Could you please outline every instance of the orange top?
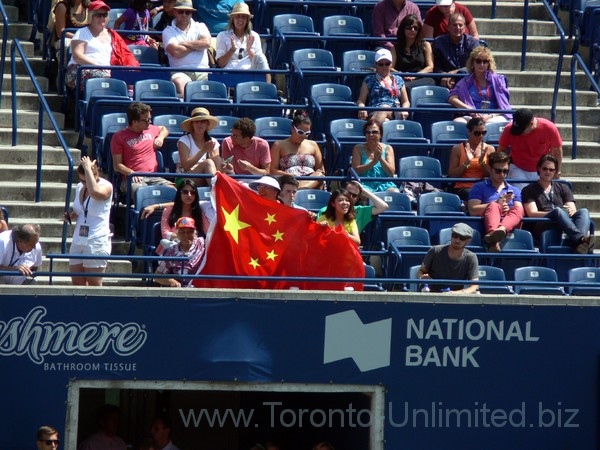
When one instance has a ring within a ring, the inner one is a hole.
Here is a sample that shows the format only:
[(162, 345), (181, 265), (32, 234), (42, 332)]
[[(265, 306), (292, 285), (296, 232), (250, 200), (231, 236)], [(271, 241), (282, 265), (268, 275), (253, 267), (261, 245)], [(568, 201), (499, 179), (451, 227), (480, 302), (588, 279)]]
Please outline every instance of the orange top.
[[(473, 157), (469, 163), (469, 167), (463, 173), (462, 178), (484, 178), (484, 174), (478, 159), (477, 157)], [(459, 165), (464, 164), (467, 159), (467, 155), (464, 143), (460, 143), (461, 149), (459, 160)], [(454, 188), (471, 188), (474, 184), (474, 182), (456, 182)], [(484, 162), (487, 163), (487, 154), (484, 159)]]

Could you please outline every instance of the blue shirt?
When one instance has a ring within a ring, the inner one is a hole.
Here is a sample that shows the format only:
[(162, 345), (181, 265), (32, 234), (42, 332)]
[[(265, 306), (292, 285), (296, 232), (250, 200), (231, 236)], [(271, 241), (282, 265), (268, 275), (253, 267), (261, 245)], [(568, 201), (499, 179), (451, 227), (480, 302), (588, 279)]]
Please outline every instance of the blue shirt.
[(521, 193), (520, 189), (505, 182), (503, 188), (498, 192), (496, 187), (493, 186), (489, 178), (484, 180), (473, 185), (470, 191), (468, 200), (480, 200), (482, 204), (487, 204), (498, 200), (502, 195), (506, 195), (508, 190), (512, 190), (514, 194), (508, 202), (508, 206), (510, 207), (514, 206), (514, 201), (522, 202)]
[(458, 44), (454, 44), (448, 34), (444, 34), (435, 38), (433, 42), (434, 72), (444, 73), (459, 69), (464, 68), (467, 61), (473, 49), (480, 45), (479, 41), (468, 34), (464, 34), (461, 40)]

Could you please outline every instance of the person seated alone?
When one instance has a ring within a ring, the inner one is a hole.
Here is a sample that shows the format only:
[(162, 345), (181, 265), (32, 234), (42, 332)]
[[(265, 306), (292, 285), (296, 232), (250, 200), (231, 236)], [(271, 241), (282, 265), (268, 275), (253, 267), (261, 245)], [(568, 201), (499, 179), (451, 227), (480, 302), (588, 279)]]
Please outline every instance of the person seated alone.
[(544, 222), (536, 223), (533, 232), (538, 239), (544, 231), (557, 227), (570, 238), (575, 248), (575, 252), (579, 254), (587, 254), (594, 246), (590, 233), (590, 227), (591, 223), (589, 211), (585, 208), (577, 209), (575, 205), (575, 200), (572, 192), (567, 184), (554, 181), (554, 176), (558, 166), (558, 159), (552, 155), (548, 154), (541, 157), (537, 165), (539, 180), (526, 186), (522, 192), (524, 208), (527, 217), (534, 217), (551, 219), (554, 223), (549, 224)]
[[(417, 278), (424, 280), (431, 279), (444, 279), (478, 281), (479, 273), (478, 260), (476, 255), (466, 248), (473, 236), (473, 229), (468, 225), (464, 223), (457, 223), (452, 227), (451, 244), (433, 246), (427, 253), (417, 273)], [(469, 294), (476, 293), (478, 289), (478, 284), (472, 284), (467, 287), (461, 284), (446, 286), (439, 284), (432, 284), (430, 288), (432, 292), (439, 292), (446, 288), (450, 288), (449, 292)]]

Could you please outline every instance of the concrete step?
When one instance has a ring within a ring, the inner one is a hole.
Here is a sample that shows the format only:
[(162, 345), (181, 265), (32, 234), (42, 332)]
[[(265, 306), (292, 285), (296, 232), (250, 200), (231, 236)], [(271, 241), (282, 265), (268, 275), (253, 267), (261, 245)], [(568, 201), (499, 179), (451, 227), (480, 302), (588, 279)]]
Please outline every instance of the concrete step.
[[(112, 273), (121, 273), (132, 274), (132, 262), (128, 261), (109, 261), (106, 271), (107, 274)], [(54, 272), (69, 272), (69, 260), (63, 259), (53, 259), (52, 270)], [(44, 258), (41, 270), (46, 271), (50, 271), (50, 261), (48, 258)]]
[[(600, 151), (600, 143), (596, 142), (592, 142), (580, 141), (577, 146), (577, 160), (583, 158), (593, 159), (597, 159)], [(565, 158), (572, 158), (572, 142), (567, 141), (563, 141), (563, 153)]]
[(60, 220), (60, 219), (65, 208), (65, 201), (63, 197), (62, 201), (48, 201), (37, 203), (30, 201), (2, 200), (2, 205), (6, 207), (10, 214), (11, 222), (19, 218), (27, 219), (34, 221), (41, 219), (45, 219)]
[[(18, 92), (16, 101), (17, 107), (20, 110), (37, 111), (39, 107), (39, 98), (37, 94), (33, 92)], [(46, 93), (44, 97), (52, 111), (61, 111), (63, 103), (62, 96), (55, 94), (50, 94)], [(12, 93), (8, 90), (2, 92), (2, 106), (5, 108), (12, 108)]]
[[(523, 21), (521, 15), (521, 20), (516, 20), (513, 18), (501, 18), (491, 19), (474, 16), (476, 21), (478, 31), (481, 37), (486, 40), (488, 36), (517, 36), (521, 37), (523, 33)], [(558, 36), (557, 29), (553, 22), (546, 20), (528, 20), (528, 38), (550, 37)], [(488, 42), (490, 48), (495, 49), (492, 45)]]
[[(579, 125), (577, 128), (578, 140), (583, 142), (590, 143), (600, 143), (600, 129), (596, 126), (589, 126)], [(558, 123), (557, 126), (562, 137), (563, 141), (572, 141), (573, 135), (573, 127), (569, 124), (564, 124)]]
[[(505, 35), (499, 34), (495, 35), (481, 34), (482, 38), (486, 41), (489, 47), (494, 53), (499, 52), (516, 52), (520, 53), (522, 50), (522, 35)], [(556, 36), (533, 36), (527, 38), (527, 52), (545, 52), (557, 54), (560, 52), (560, 39)], [(564, 50), (567, 52), (572, 48), (573, 41), (568, 39)], [(498, 64), (502, 61), (495, 61)], [(479, 20), (477, 20), (478, 25), (479, 27)]]
[[(518, 0), (516, 1), (505, 1), (497, 2), (497, 9), (496, 14), (498, 19), (507, 19), (509, 18), (522, 20), (524, 13), (523, 0)], [(491, 16), (491, 1), (475, 1), (465, 0), (460, 3), (467, 6), (478, 22), (483, 19), (490, 18)], [(529, 9), (529, 16), (531, 20), (546, 20), (548, 15), (544, 7), (541, 3), (536, 3), (530, 2)]]
[[(17, 145), (37, 145), (38, 133), (37, 129), (32, 129), (24, 128), (18, 130), (17, 141)], [(44, 130), (42, 140), (43, 145), (56, 146), (60, 145), (57, 135), (53, 130)], [(70, 130), (64, 130), (62, 133), (63, 137), (70, 148), (75, 147), (78, 139), (78, 133)], [(0, 127), (0, 143), (10, 144), (12, 140), (12, 128), (4, 128)]]
[[(37, 164), (37, 145), (30, 145), (4, 146), (0, 146), (0, 164), (26, 164), (33, 165)], [(67, 162), (66, 156), (62, 148), (47, 145), (43, 147), (42, 156), (42, 161), (44, 165), (53, 165), (66, 166)], [(73, 147), (70, 149), (75, 167), (80, 163), (80, 150)]]
[[(533, 71), (556, 71), (557, 67), (557, 55), (543, 52), (528, 52), (526, 58), (526, 70)], [(521, 64), (521, 54), (501, 51), (493, 53), (497, 64), (504, 70), (520, 70)], [(570, 55), (565, 55), (562, 69), (563, 73), (570, 72)]]
[[(529, 105), (551, 105), (553, 100), (554, 88), (540, 87), (511, 87), (509, 82), (509, 87), (511, 103)], [(596, 107), (598, 104), (598, 97), (595, 92), (582, 91), (577, 93), (576, 98), (577, 106), (590, 107)], [(564, 89), (559, 89), (557, 101), (559, 105), (566, 105), (571, 103), (571, 94), (570, 90)]]
[[(30, 58), (27, 58), (30, 65), (35, 76), (45, 75), (46, 65), (46, 61), (39, 57), (35, 56)], [(25, 71), (24, 64), (18, 56), (17, 60), (16, 69), (17, 74), (26, 74), (26, 69)], [(10, 55), (8, 55), (5, 64), (5, 74), (11, 74), (11, 62)]]
[[(37, 166), (33, 165), (0, 165), (0, 179), (10, 180), (14, 183), (31, 182), (35, 182)], [(42, 186), (44, 182), (62, 183), (66, 183), (67, 179), (67, 165), (63, 167), (59, 166), (44, 166), (42, 176)]]
[[(62, 210), (56, 207), (55, 216), (50, 218), (36, 218), (35, 223), (40, 226), (43, 236), (62, 236), (63, 228), (63, 220), (62, 220), (64, 208), (64, 192), (62, 200), (63, 204)], [(14, 218), (9, 209), (9, 214), (11, 214), (10, 221), (10, 227), (17, 225), (31, 223), (31, 219), (27, 218)], [(67, 227), (69, 240), (72, 236), (72, 231), (73, 227)]]
[[(0, 181), (0, 192), (2, 192), (2, 198), (6, 199), (26, 201), (34, 201), (35, 199), (36, 182), (22, 182), (16, 183), (13, 181)], [(51, 183), (47, 182), (42, 184), (41, 195), (41, 199), (43, 202), (48, 201), (64, 201), (66, 194), (66, 183)], [(75, 187), (78, 179), (75, 179), (72, 189), (71, 200), (75, 194)]]
[[(499, 68), (498, 71), (506, 76), (509, 84), (509, 89), (516, 87), (530, 87), (534, 86), (541, 87), (554, 88), (556, 73), (555, 67), (553, 71), (530, 71), (522, 72), (519, 70), (504, 70), (504, 68)], [(576, 81), (576, 88), (585, 91), (591, 91), (589, 81), (583, 72), (577, 72), (575, 77)], [(570, 89), (570, 73), (563, 72), (560, 81), (559, 87), (562, 89)]]
[[(597, 107), (577, 107), (577, 122), (584, 125), (600, 125), (600, 109)], [(550, 104), (546, 105), (530, 105), (514, 104), (511, 105), (516, 109), (524, 107), (530, 108), (536, 116), (544, 117), (550, 119), (551, 113)], [(567, 124), (571, 123), (571, 117), (572, 107), (568, 105), (564, 106), (557, 106), (555, 123), (560, 123)]]
[[(35, 57), (35, 51), (34, 44), (28, 40), (31, 32), (32, 26), (31, 24), (12, 23), (13, 24), (9, 24), (9, 30), (8, 32), (9, 40), (7, 40), (7, 58), (10, 59), (10, 53), (13, 41), (12, 38), (17, 38), (27, 58), (29, 59)], [(3, 27), (0, 21), (0, 37), (2, 37)], [(0, 46), (2, 42), (2, 39), (0, 39)]]
[[(19, 110), (17, 113), (17, 125), (19, 129), (28, 128), (38, 128), (39, 114), (37, 111), (27, 111)], [(11, 109), (0, 109), (0, 127), (12, 127), (12, 121), (13, 115)], [(52, 114), (58, 125), (61, 130), (65, 128), (65, 114), (58, 112), (53, 112)], [(53, 129), (52, 124), (47, 114), (44, 117), (44, 129), (49, 130)]]
[(562, 176), (571, 181), (572, 178), (576, 178), (578, 182), (583, 182), (578, 178), (585, 179), (589, 178), (589, 183), (600, 182), (598, 175), (600, 172), (600, 159), (580, 158), (574, 160), (565, 158), (563, 162), (563, 168), (561, 168)]
[[(43, 254), (61, 254), (61, 245), (62, 241), (61, 234), (54, 236), (49, 236), (44, 234), (44, 230), (42, 228), (41, 233), (40, 242), (42, 246)], [(121, 240), (112, 243), (112, 255), (127, 255), (129, 248), (130, 244)], [(68, 253), (71, 243), (70, 237), (67, 241), (67, 251)]]
[[(121, 287), (125, 288), (135, 287), (144, 288), (148, 287), (147, 282), (140, 277), (128, 278), (118, 278), (109, 276), (107, 277), (103, 277), (102, 284), (103, 287)], [(56, 277), (52, 277), (52, 286), (72, 286), (72, 281), (70, 277)], [(44, 286), (49, 284), (49, 277), (41, 277), (36, 277), (36, 284)], [(154, 287), (158, 287), (158, 285), (153, 285)], [(111, 272), (116, 274), (116, 271)]]
[[(28, 92), (33, 93), (34, 89), (33, 84), (30, 78), (23, 75), (18, 75), (15, 77), (16, 81), (16, 88), (17, 92)], [(10, 92), (12, 84), (12, 77), (10, 73), (5, 73), (4, 78), (2, 81), (2, 92)], [(49, 82), (47, 77), (41, 76), (36, 76), (36, 79), (41, 88), (44, 93), (48, 93)]]
[(587, 208), (591, 213), (592, 217), (596, 216), (596, 219), (592, 219), (597, 223), (600, 223), (600, 214), (592, 212), (600, 211), (600, 196), (595, 194), (591, 195), (580, 194), (576, 194), (577, 206), (579, 208)]
[(12, 5), (7, 2), (3, 2), (3, 5), (9, 22), (9, 26), (14, 23), (18, 22), (19, 20), (19, 10), (17, 6)]

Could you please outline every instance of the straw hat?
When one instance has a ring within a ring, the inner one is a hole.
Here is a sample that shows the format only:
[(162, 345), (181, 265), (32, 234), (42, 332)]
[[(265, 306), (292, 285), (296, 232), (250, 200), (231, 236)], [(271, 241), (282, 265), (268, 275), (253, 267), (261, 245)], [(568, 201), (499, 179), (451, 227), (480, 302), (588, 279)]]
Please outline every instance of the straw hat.
[(194, 8), (191, 0), (176, 0), (176, 2), (174, 6), (173, 5), (173, 9), (179, 10), (183, 10), (185, 9), (195, 11), (197, 10)]
[(192, 132), (192, 122), (206, 120), (209, 121), (208, 130), (213, 130), (218, 124), (218, 119), (210, 114), (206, 108), (200, 107), (193, 110), (190, 118), (182, 122), (180, 126), (183, 131), (190, 133)]
[(247, 15), (251, 20), (254, 16), (250, 13), (249, 8), (249, 6), (244, 2), (238, 2), (233, 6), (232, 11), (227, 15), (231, 16), (236, 14), (240, 14)]

